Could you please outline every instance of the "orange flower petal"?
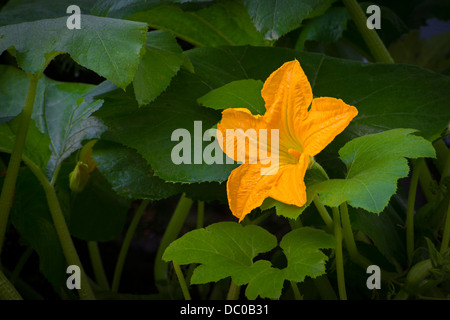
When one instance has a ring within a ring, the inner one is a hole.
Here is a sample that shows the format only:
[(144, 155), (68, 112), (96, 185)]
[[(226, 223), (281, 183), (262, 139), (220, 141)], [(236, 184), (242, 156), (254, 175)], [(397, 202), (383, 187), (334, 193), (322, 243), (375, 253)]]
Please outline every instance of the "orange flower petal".
[(261, 165), (252, 165), (244, 164), (233, 170), (228, 179), (227, 186), (227, 191), (230, 209), (235, 216), (239, 218), (239, 223), (249, 213), (254, 209), (260, 206), (266, 198), (270, 197), (287, 204), (296, 205), (300, 207), (306, 203), (306, 187), (303, 180), (308, 166), (309, 156), (302, 154), (298, 163), (293, 165), (292, 164), (279, 167), (277, 172), (271, 175), (261, 175)]
[[(259, 151), (259, 147), (268, 148), (264, 150), (270, 151), (270, 147), (266, 144), (262, 145), (263, 142), (270, 143), (270, 130), (268, 130), (267, 125), (260, 115), (253, 115), (248, 109), (242, 108), (231, 108), (223, 111), (222, 114), (222, 120), (217, 126), (218, 131), (221, 133), (221, 137), (218, 137), (218, 142), (224, 153), (235, 161), (240, 161), (244, 163), (256, 163)], [(264, 140), (260, 139), (261, 128), (262, 129), (266, 130), (268, 139)]]
[(312, 91), (310, 84), (298, 61), (294, 60), (283, 64), (280, 68), (273, 72), (265, 82), (261, 93), (266, 105), (266, 112), (264, 116), (266, 122), (280, 129), (280, 135), (292, 148), (295, 143), (294, 127), (295, 121), (300, 121), (306, 117), (308, 108), (313, 98)]
[(296, 122), (296, 135), (303, 145), (303, 152), (311, 156), (314, 156), (320, 152), (339, 134), (347, 127), (350, 122), (358, 113), (356, 108), (345, 103), (340, 99), (325, 97), (314, 99), (312, 103), (311, 108), (306, 119)]
[(231, 172), (227, 182), (227, 193), (230, 210), (235, 216), (239, 218), (239, 222), (249, 213), (254, 209), (260, 206), (267, 197), (278, 176), (277, 174), (271, 175), (261, 175), (261, 165), (253, 164), (242, 164)]
[(294, 165), (288, 165), (280, 168), (280, 173), (269, 193), (269, 197), (284, 203), (301, 207), (307, 202), (306, 187), (304, 182), (304, 178), (309, 162), (309, 156), (303, 153), (299, 158), (299, 162)]

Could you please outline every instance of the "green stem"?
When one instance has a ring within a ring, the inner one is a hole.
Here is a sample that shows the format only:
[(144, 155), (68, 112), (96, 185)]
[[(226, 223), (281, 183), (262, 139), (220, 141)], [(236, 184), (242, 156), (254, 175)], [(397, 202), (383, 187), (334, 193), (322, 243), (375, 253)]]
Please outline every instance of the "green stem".
[(175, 272), (179, 281), (180, 286), (182, 290), (185, 300), (191, 300), (191, 297), (182, 272), (180, 266), (174, 261), (172, 261)]
[[(450, 149), (448, 149), (448, 148), (442, 151), (442, 149), (441, 147), (439, 152), (437, 148), (437, 154), (438, 158), (441, 154), (442, 155), (441, 158), (444, 157), (445, 157), (445, 161), (443, 164), (441, 174), (440, 184), (442, 184), (445, 178), (449, 176), (450, 176)], [(437, 145), (442, 145), (440, 144), (439, 144)]]
[(2, 249), (7, 227), (9, 213), (12, 205), (18, 174), (22, 159), (22, 154), (24, 149), (29, 126), (33, 109), (40, 74), (36, 75), (28, 74), (30, 81), (24, 108), (21, 115), (19, 126), (14, 145), (11, 155), (5, 179), (4, 181), (0, 198), (0, 254)]
[(102, 261), (97, 242), (95, 241), (88, 241), (87, 243), (92, 265), (96, 280), (98, 284), (103, 291), (109, 291), (110, 287), (106, 276)]
[[(313, 198), (313, 202), (316, 208), (326, 225), (327, 231), (331, 233), (332, 231), (333, 233), (333, 221), (328, 212), (328, 211), (323, 204), (320, 199), (318, 194)], [(312, 168), (318, 169), (322, 174), (322, 175), (328, 179), (329, 179), (328, 175), (324, 169), (318, 162), (314, 162), (312, 166)]]
[[(38, 292), (19, 277), (15, 281), (14, 286), (23, 298), (25, 300), (44, 300), (44, 299)], [(12, 279), (12, 272), (4, 268), (2, 271), (4, 272), (4, 275), (10, 279)], [(0, 300), (2, 299), (0, 293)]]
[[(341, 221), (342, 221), (343, 239), (345, 244), (351, 260), (363, 268), (367, 268), (368, 266), (372, 265), (372, 262), (364, 256), (360, 254), (357, 248), (352, 229), (349, 215), (348, 211), (348, 207), (346, 201), (340, 205)], [(389, 282), (394, 275), (382, 269), (381, 270), (382, 281)]]
[(352, 260), (362, 267), (367, 268), (371, 263), (369, 260), (360, 254), (357, 248), (352, 229), (349, 215), (348, 211), (348, 207), (346, 201), (340, 205), (340, 209), (342, 225), (343, 235), (343, 239), (350, 257)]
[(295, 300), (303, 300), (303, 296), (301, 294), (299, 290), (296, 282), (294, 281), (290, 281), (291, 286), (294, 294)]
[(314, 279), (314, 283), (322, 299), (327, 300), (337, 300), (337, 297), (335, 292), (333, 288), (326, 275), (321, 276)]
[(191, 199), (187, 198), (185, 194), (182, 195), (162, 238), (156, 255), (154, 269), (155, 284), (162, 290), (163, 286), (167, 284), (168, 280), (167, 269), (167, 263), (161, 259), (164, 252), (171, 242), (175, 240), (180, 232), (188, 214), (193, 203)]
[(329, 179), (329, 177), (327, 173), (323, 167), (316, 161), (315, 160), (312, 164), (311, 169), (314, 169), (312, 168), (319, 170), (326, 179)]
[(240, 290), (240, 286), (236, 285), (231, 279), (230, 284), (230, 285), (226, 300), (238, 300), (239, 298)]
[(85, 300), (94, 300), (95, 297), (86, 274), (83, 268), (69, 231), (56, 194), (54, 189), (47, 181), (44, 187), (46, 194), (48, 203), (54, 224), (56, 230), (68, 265), (75, 265), (79, 267), (81, 271), (81, 287), (79, 290), (80, 299)]
[[(449, 245), (450, 237), (450, 201), (448, 201), (448, 204), (443, 233), (441, 244), (440, 253), (444, 253), (447, 249)], [(443, 168), (441, 176), (440, 182), (441, 186), (443, 183), (445, 178), (450, 176), (450, 150), (446, 149), (446, 159)]]
[(450, 151), (445, 142), (444, 139), (439, 139), (433, 142), (433, 146), (436, 152), (436, 156), (435, 163), (437, 170), (442, 173), (441, 178), (445, 178), (444, 170)]
[(50, 184), (53, 186), (55, 186), (57, 180), (62, 164), (61, 162), (56, 168), (51, 179)]
[(348, 211), (347, 203), (345, 202), (340, 205), (340, 209), (342, 224), (343, 236), (345, 244), (350, 256), (358, 255), (358, 250), (354, 238)]
[(339, 208), (334, 206), (332, 209), (333, 213), (334, 227), (334, 234), (337, 244), (335, 252), (336, 260), (336, 266), (337, 276), (338, 288), (340, 300), (347, 300), (346, 288), (345, 287), (344, 266), (343, 259), (342, 236), (341, 221), (340, 217)]
[(350, 14), (358, 30), (362, 36), (370, 50), (373, 56), (377, 62), (388, 63), (394, 63), (394, 62), (390, 54), (378, 35), (375, 29), (371, 29), (367, 28), (367, 17), (356, 0), (343, 0), (343, 2)]
[(119, 255), (118, 260), (116, 264), (112, 285), (112, 292), (117, 293), (119, 288), (120, 280), (128, 250), (134, 234), (138, 224), (142, 216), (150, 201), (149, 199), (146, 199), (141, 202), (129, 226), (123, 242), (121, 248)]
[(327, 210), (320, 200), (319, 196), (317, 195), (316, 195), (313, 200), (313, 202), (320, 215), (325, 223), (327, 228), (329, 232), (332, 232), (333, 228), (333, 221), (329, 214)]
[(10, 278), (11, 283), (14, 284), (18, 278), (22, 270), (29, 258), (33, 252), (34, 251), (32, 247), (28, 247), (22, 255), (19, 260), (15, 268), (14, 269)]
[(414, 212), (416, 195), (419, 178), (421, 169), (424, 165), (424, 161), (421, 157), (421, 159), (417, 159), (413, 169), (408, 196), (406, 214), (406, 243), (407, 255), (409, 263), (413, 262), (412, 261), (414, 249)]
[[(435, 190), (438, 186), (437, 180), (433, 179), (433, 178), (429, 169), (427, 165), (423, 165), (420, 171), (419, 180), (420, 185), (427, 201), (428, 202), (432, 202), (436, 200), (436, 194)], [(416, 164), (413, 164), (413, 168), (414, 166)]]
[(198, 229), (203, 228), (204, 224), (205, 205), (205, 202), (203, 201), (198, 201), (197, 216), (197, 223), (196, 228)]
[(6, 277), (2, 271), (1, 269), (0, 272), (0, 300), (22, 300), (22, 298), (15, 288), (11, 283)]
[(443, 235), (441, 245), (440, 252), (441, 254), (445, 252), (447, 249), (449, 245), (450, 237), (450, 202), (449, 202), (447, 210), (446, 220), (444, 227)]
[(81, 287), (79, 290), (79, 295), (82, 300), (94, 300), (95, 298), (94, 294), (90, 285), (89, 280), (83, 268), (77, 252), (74, 245), (57, 197), (55, 190), (40, 169), (31, 160), (24, 156), (23, 155), (23, 160), (25, 163), (35, 175), (40, 182), (45, 192), (49, 208), (61, 246), (68, 265), (75, 265), (79, 267), (81, 272)]

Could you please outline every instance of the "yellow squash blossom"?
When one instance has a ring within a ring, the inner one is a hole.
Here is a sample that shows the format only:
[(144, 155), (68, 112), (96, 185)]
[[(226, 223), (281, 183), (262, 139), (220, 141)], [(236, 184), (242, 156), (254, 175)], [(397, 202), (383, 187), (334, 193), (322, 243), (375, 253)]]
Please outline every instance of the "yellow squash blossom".
[(73, 171), (69, 175), (69, 185), (71, 190), (77, 193), (83, 191), (89, 181), (90, 175), (95, 169), (97, 165), (92, 157), (92, 149), (95, 144), (97, 140), (90, 140), (79, 152), (78, 161)]
[[(265, 82), (261, 92), (265, 103), (266, 111), (264, 115), (252, 115), (246, 108), (232, 108), (222, 111), (222, 121), (217, 125), (219, 144), (224, 152), (235, 161), (244, 162), (230, 174), (227, 184), (227, 190), (229, 205), (232, 212), (240, 221), (252, 210), (260, 206), (265, 199), (269, 197), (284, 203), (302, 207), (306, 202), (306, 187), (303, 179), (311, 158), (320, 152), (340, 133), (345, 129), (358, 112), (356, 108), (346, 104), (340, 99), (328, 97), (313, 98), (312, 90), (309, 82), (298, 61), (294, 60), (284, 64), (269, 76)], [(245, 151), (237, 150), (235, 146), (231, 147), (228, 141), (224, 140), (230, 129), (234, 130), (241, 129), (241, 133), (251, 129), (258, 131), (259, 143), (244, 134), (237, 139), (246, 139)], [(270, 155), (278, 155), (278, 167), (270, 173), (261, 174), (264, 168), (268, 168), (268, 163), (258, 156), (258, 161), (249, 162), (250, 157), (248, 151), (251, 146), (255, 148), (266, 148), (266, 152)], [(267, 140), (261, 145), (260, 133), (263, 128), (268, 132), (277, 128), (279, 140), (277, 151), (271, 143), (269, 133)], [(246, 152), (246, 161), (242, 161), (242, 152)], [(237, 158), (240, 152), (241, 158)]]

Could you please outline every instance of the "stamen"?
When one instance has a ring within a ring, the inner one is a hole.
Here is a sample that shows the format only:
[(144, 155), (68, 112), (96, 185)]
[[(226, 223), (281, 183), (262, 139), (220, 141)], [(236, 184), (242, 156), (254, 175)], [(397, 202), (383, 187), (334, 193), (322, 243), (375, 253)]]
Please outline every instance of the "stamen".
[(288, 153), (292, 155), (292, 156), (298, 160), (299, 159), (302, 152), (292, 148), (289, 148), (288, 151)]

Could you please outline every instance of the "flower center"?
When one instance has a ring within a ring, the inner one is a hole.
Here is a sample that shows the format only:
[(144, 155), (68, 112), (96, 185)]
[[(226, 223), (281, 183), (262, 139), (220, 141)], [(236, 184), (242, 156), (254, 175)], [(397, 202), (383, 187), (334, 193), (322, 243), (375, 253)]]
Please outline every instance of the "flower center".
[(292, 148), (289, 148), (288, 151), (288, 153), (298, 160), (299, 160), (300, 156), (302, 152)]

